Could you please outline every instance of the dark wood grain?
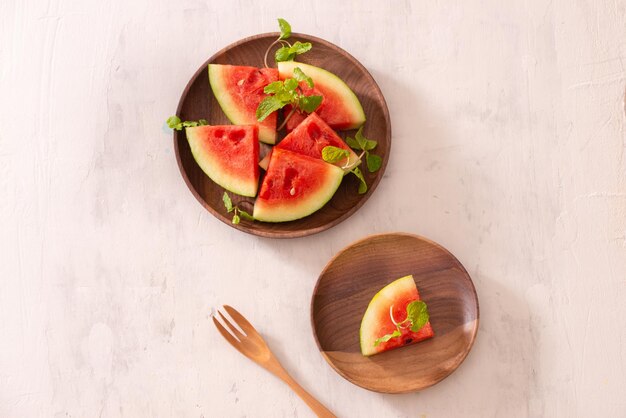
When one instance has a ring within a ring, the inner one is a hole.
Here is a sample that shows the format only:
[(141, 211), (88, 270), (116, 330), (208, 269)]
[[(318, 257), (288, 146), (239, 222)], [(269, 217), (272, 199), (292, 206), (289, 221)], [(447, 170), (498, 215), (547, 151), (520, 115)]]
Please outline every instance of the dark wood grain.
[[(239, 230), (256, 235), (275, 238), (291, 238), (309, 235), (328, 229), (346, 219), (362, 206), (376, 188), (386, 168), (391, 144), (391, 128), (388, 109), (380, 89), (370, 74), (356, 59), (340, 48), (319, 38), (301, 34), (292, 34), (293, 41), (313, 42), (313, 50), (299, 57), (299, 61), (324, 68), (336, 74), (349, 85), (361, 101), (367, 120), (364, 129), (364, 136), (378, 141), (376, 152), (383, 160), (381, 170), (372, 174), (365, 171), (369, 190), (364, 196), (357, 193), (358, 183), (354, 176), (346, 176), (332, 200), (320, 210), (300, 220), (278, 224), (243, 221), (238, 226), (231, 223), (232, 216), (226, 213), (222, 201), (223, 189), (208, 178), (194, 161), (184, 132), (174, 131), (174, 145), (179, 167), (185, 181), (192, 193), (207, 210), (223, 222)], [(219, 51), (198, 69), (183, 92), (176, 114), (184, 120), (206, 119), (213, 125), (230, 123), (223, 113), (212, 93), (208, 80), (207, 64), (211, 63), (256, 66), (262, 67), (265, 50), (277, 37), (279, 33), (269, 33), (246, 38)], [(243, 201), (251, 202), (243, 207), (251, 210), (253, 200), (233, 195), (233, 202)], [(342, 137), (353, 135), (354, 131), (339, 132)], [(262, 144), (261, 156), (270, 148)]]
[[(330, 261), (321, 274), (314, 290), (311, 305), (311, 320), (317, 344), (326, 360), (342, 376), (353, 383), (370, 390), (387, 393), (402, 393), (421, 390), (442, 380), (455, 370), (466, 357), (473, 344), (478, 329), (479, 311), (477, 295), (470, 277), (458, 260), (444, 248), (429, 240), (418, 236), (401, 233), (373, 235), (357, 242), (344, 249)], [(370, 301), (377, 292), (392, 281), (409, 274), (413, 275), (421, 297), (428, 305), (431, 323), (436, 336), (429, 340), (369, 357), (360, 354), (359, 332), (361, 320)]]

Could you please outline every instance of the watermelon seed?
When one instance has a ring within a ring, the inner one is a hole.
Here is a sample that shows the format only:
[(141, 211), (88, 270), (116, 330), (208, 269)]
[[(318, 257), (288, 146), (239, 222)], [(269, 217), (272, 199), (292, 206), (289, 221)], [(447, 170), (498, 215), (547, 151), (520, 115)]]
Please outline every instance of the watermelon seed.
[(241, 86), (244, 82), (246, 80), (242, 79), (238, 81), (237, 84), (239, 86)]
[(294, 196), (296, 191), (295, 188), (296, 187), (292, 187), (290, 190), (290, 195), (293, 196)]

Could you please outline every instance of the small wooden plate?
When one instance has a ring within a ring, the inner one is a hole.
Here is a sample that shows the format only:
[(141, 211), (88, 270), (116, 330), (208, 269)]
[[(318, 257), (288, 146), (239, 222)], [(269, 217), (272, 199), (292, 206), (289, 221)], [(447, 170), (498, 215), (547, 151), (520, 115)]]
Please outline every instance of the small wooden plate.
[[(311, 305), (311, 320), (316, 342), (325, 359), (339, 374), (354, 384), (373, 391), (388, 393), (403, 393), (421, 390), (437, 383), (452, 373), (463, 361), (471, 349), (478, 329), (479, 311), (477, 295), (470, 277), (458, 260), (443, 247), (423, 237), (402, 233), (392, 233), (371, 236), (356, 242), (339, 252), (322, 271), (314, 290)], [(359, 332), (361, 320), (372, 297), (382, 288), (394, 280), (409, 274), (413, 275), (422, 299), (427, 303), (435, 336), (431, 339), (369, 357), (360, 354)]]
[[(239, 230), (256, 235), (275, 238), (291, 238), (309, 235), (328, 229), (346, 219), (362, 206), (376, 188), (386, 168), (391, 144), (391, 127), (388, 109), (380, 89), (365, 67), (347, 52), (327, 41), (309, 35), (293, 34), (289, 41), (312, 42), (312, 50), (298, 57), (298, 61), (327, 69), (341, 78), (351, 87), (361, 102), (367, 119), (363, 132), (366, 137), (379, 141), (374, 153), (382, 157), (382, 166), (375, 174), (363, 170), (370, 190), (364, 195), (358, 195), (358, 182), (355, 176), (346, 176), (333, 198), (322, 209), (303, 219), (284, 223), (270, 223), (242, 221), (237, 226), (231, 223), (232, 214), (227, 214), (222, 201), (224, 190), (209, 179), (197, 165), (191, 153), (184, 131), (174, 131), (174, 146), (180, 171), (191, 192), (206, 209), (221, 221)], [(268, 46), (278, 37), (278, 33), (267, 33), (243, 39), (216, 53), (200, 67), (190, 80), (181, 97), (176, 114), (183, 120), (207, 119), (213, 125), (230, 124), (213, 95), (209, 84), (207, 67), (208, 63), (243, 65), (263, 67), (263, 57)], [(234, 204), (244, 201), (251, 202), (242, 208), (251, 212), (253, 200), (231, 194)], [(355, 131), (338, 132), (342, 137), (353, 136)], [(261, 155), (265, 154), (270, 147), (262, 144)], [(273, 63), (273, 51), (267, 61)]]

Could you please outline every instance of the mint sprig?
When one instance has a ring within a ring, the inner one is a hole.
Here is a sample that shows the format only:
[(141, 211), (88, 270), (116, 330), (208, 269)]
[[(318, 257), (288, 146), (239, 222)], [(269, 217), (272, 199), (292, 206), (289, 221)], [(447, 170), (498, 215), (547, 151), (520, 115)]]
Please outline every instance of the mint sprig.
[(350, 156), (350, 154), (348, 150), (333, 146), (325, 146), (322, 151), (322, 156), (323, 160), (329, 163), (333, 164), (338, 162)]
[(275, 41), (271, 43), (265, 53), (264, 59), (265, 67), (269, 68), (267, 61), (268, 54), (274, 45), (279, 44), (283, 45), (275, 52), (275, 62), (293, 61), (297, 56), (307, 52), (312, 49), (312, 44), (309, 42), (304, 42), (296, 41), (293, 45), (287, 41), (291, 36), (291, 26), (284, 18), (278, 18), (278, 22), (280, 30), (280, 35)]
[(205, 119), (200, 119), (197, 121), (182, 121), (178, 116), (174, 115), (169, 117), (166, 121), (169, 128), (179, 131), (187, 127), (192, 127), (208, 125), (208, 121)]
[(379, 345), (380, 343), (384, 342), (388, 342), (391, 338), (395, 338), (401, 336), (401, 332), (397, 329), (390, 334), (387, 334), (375, 340), (374, 345), (375, 347)]
[(372, 140), (368, 139), (362, 134), (363, 126), (361, 126), (356, 133), (354, 138), (348, 137), (345, 142), (353, 149), (362, 151), (366, 158), (366, 162), (369, 172), (373, 173), (379, 170), (382, 164), (382, 159), (380, 156), (370, 153), (370, 151), (376, 148), (379, 142)]
[(310, 113), (316, 110), (322, 102), (322, 96), (313, 95), (309, 96), (304, 95), (300, 87), (299, 82), (305, 82), (311, 89), (314, 85), (313, 80), (309, 77), (297, 66), (293, 72), (294, 77), (281, 81), (276, 81), (269, 84), (264, 88), (264, 93), (269, 94), (259, 104), (256, 110), (256, 115), (257, 121), (261, 122), (271, 114), (287, 105), (292, 105), (292, 112), (287, 116), (278, 130), (282, 129), (282, 127), (297, 108), (306, 113)]
[(281, 47), (275, 53), (275, 61), (278, 62), (290, 61), (294, 61), (295, 57), (308, 51), (312, 49), (312, 43), (308, 42), (303, 43), (297, 40), (293, 45), (289, 45)]
[(291, 26), (286, 20), (282, 18), (278, 18), (279, 27), (281, 32), (279, 38), (277, 39), (281, 40), (288, 39), (291, 35)]
[[(350, 148), (361, 151), (357, 164), (349, 171), (359, 179), (358, 193), (363, 194), (367, 192), (368, 186), (362, 171), (359, 166), (364, 155), (368, 172), (372, 173), (378, 171), (382, 165), (382, 159), (380, 156), (370, 153), (378, 144), (376, 141), (368, 139), (362, 134), (363, 126), (361, 126), (356, 133), (354, 138), (350, 137), (346, 137), (346, 142)], [(342, 159), (338, 155), (338, 151), (333, 149), (337, 147), (327, 146), (322, 151), (322, 157), (325, 161), (333, 164)], [(349, 166), (345, 166), (344, 169), (349, 169)]]
[(367, 192), (368, 188), (366, 181), (362, 172), (359, 167), (354, 167), (351, 171), (359, 180), (360, 181), (358, 189), (358, 193), (360, 194), (364, 194)]
[(412, 301), (407, 307), (407, 317), (411, 323), (411, 331), (418, 332), (429, 320), (429, 315), (426, 303), (422, 301)]
[(249, 221), (253, 221), (256, 219), (247, 212), (243, 210), (236, 205), (234, 205), (229, 195), (225, 191), (222, 198), (225, 207), (228, 213), (234, 212), (233, 217), (231, 221), (234, 224), (239, 224), (242, 218)]
[(396, 325), (396, 329), (391, 334), (387, 334), (375, 340), (374, 345), (375, 347), (382, 343), (401, 336), (401, 332), (400, 330), (403, 325), (408, 323), (412, 332), (418, 332), (429, 320), (429, 315), (426, 303), (420, 300), (416, 300), (409, 303), (406, 308), (407, 314), (406, 319), (400, 322), (396, 322), (393, 316), (393, 306), (390, 307), (390, 315), (392, 322)]

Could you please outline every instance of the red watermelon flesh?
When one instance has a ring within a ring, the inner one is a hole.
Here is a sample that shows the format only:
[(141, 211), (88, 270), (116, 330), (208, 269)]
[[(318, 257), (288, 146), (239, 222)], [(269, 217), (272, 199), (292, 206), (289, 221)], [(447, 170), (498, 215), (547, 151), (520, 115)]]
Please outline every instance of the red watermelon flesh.
[(266, 119), (259, 123), (256, 118), (256, 110), (260, 102), (267, 96), (264, 92), (264, 87), (270, 83), (278, 80), (278, 70), (271, 68), (260, 68), (245, 66), (224, 65), (216, 64), (209, 64), (209, 81), (215, 97), (229, 120), (235, 125), (246, 125), (259, 124), (259, 140), (273, 145), (276, 141), (276, 125), (277, 117), (276, 113), (269, 115)]
[[(296, 110), (288, 119), (285, 125), (287, 132), (293, 131), (300, 123), (306, 119), (306, 115)], [(292, 112), (292, 107), (289, 105), (284, 108), (283, 114), (285, 118)]]
[[(322, 159), (322, 150), (327, 146), (332, 146), (347, 150), (350, 154), (347, 162), (345, 158), (334, 164), (340, 167), (352, 167), (359, 159), (355, 152), (343, 141), (331, 127), (314, 112), (313, 112), (294, 130), (282, 139), (275, 148), (283, 149), (309, 156), (313, 158)], [(267, 156), (260, 164), (262, 168), (267, 169)]]
[(200, 167), (215, 183), (232, 192), (240, 195), (252, 197), (256, 196), (260, 174), (258, 164), (259, 152), (258, 129), (256, 125), (247, 126), (225, 125), (223, 126), (199, 126), (186, 128), (186, 135), (194, 158)]
[(387, 334), (391, 334), (397, 329), (390, 316), (390, 308), (391, 306), (395, 321), (399, 323), (405, 320), (407, 316), (406, 308), (409, 303), (420, 299), (419, 293), (412, 276), (406, 276), (389, 284), (373, 297), (363, 318), (360, 332), (361, 348), (362, 354), (367, 356), (412, 344), (425, 340), (434, 336), (434, 332), (429, 321), (416, 332), (411, 331), (409, 326), (401, 326), (401, 336), (392, 338), (388, 341), (375, 346), (375, 340)]
[[(332, 129), (343, 130), (359, 128), (365, 121), (365, 114), (358, 98), (346, 83), (334, 74), (321, 68), (299, 62), (287, 61), (278, 63), (279, 76), (281, 80), (293, 77), (293, 70), (297, 67), (313, 80), (315, 86), (311, 89), (305, 82), (301, 82), (299, 86), (305, 96), (318, 95), (324, 97), (316, 112)], [(288, 129), (296, 127), (302, 115), (296, 112), (292, 115), (293, 121), (288, 120)]]
[[(341, 101), (344, 99), (331, 90), (317, 87), (310, 88), (305, 82), (300, 82), (299, 86), (305, 96), (319, 95), (323, 97), (322, 102), (319, 107), (315, 110), (324, 121), (333, 128), (339, 130), (344, 130), (353, 129), (361, 125), (351, 120), (349, 116), (343, 113), (340, 109), (345, 105)], [(291, 116), (287, 122), (286, 127), (289, 132), (294, 129), (306, 118), (306, 114), (296, 111)], [(291, 110), (291, 106), (286, 106), (284, 113), (285, 118)]]
[(255, 203), (253, 215), (255, 219), (267, 222), (282, 222), (294, 220), (307, 216), (323, 207), (332, 198), (343, 178), (343, 170), (322, 160), (313, 158), (278, 148), (275, 148), (272, 153), (268, 169), (260, 189), (258, 198)]

